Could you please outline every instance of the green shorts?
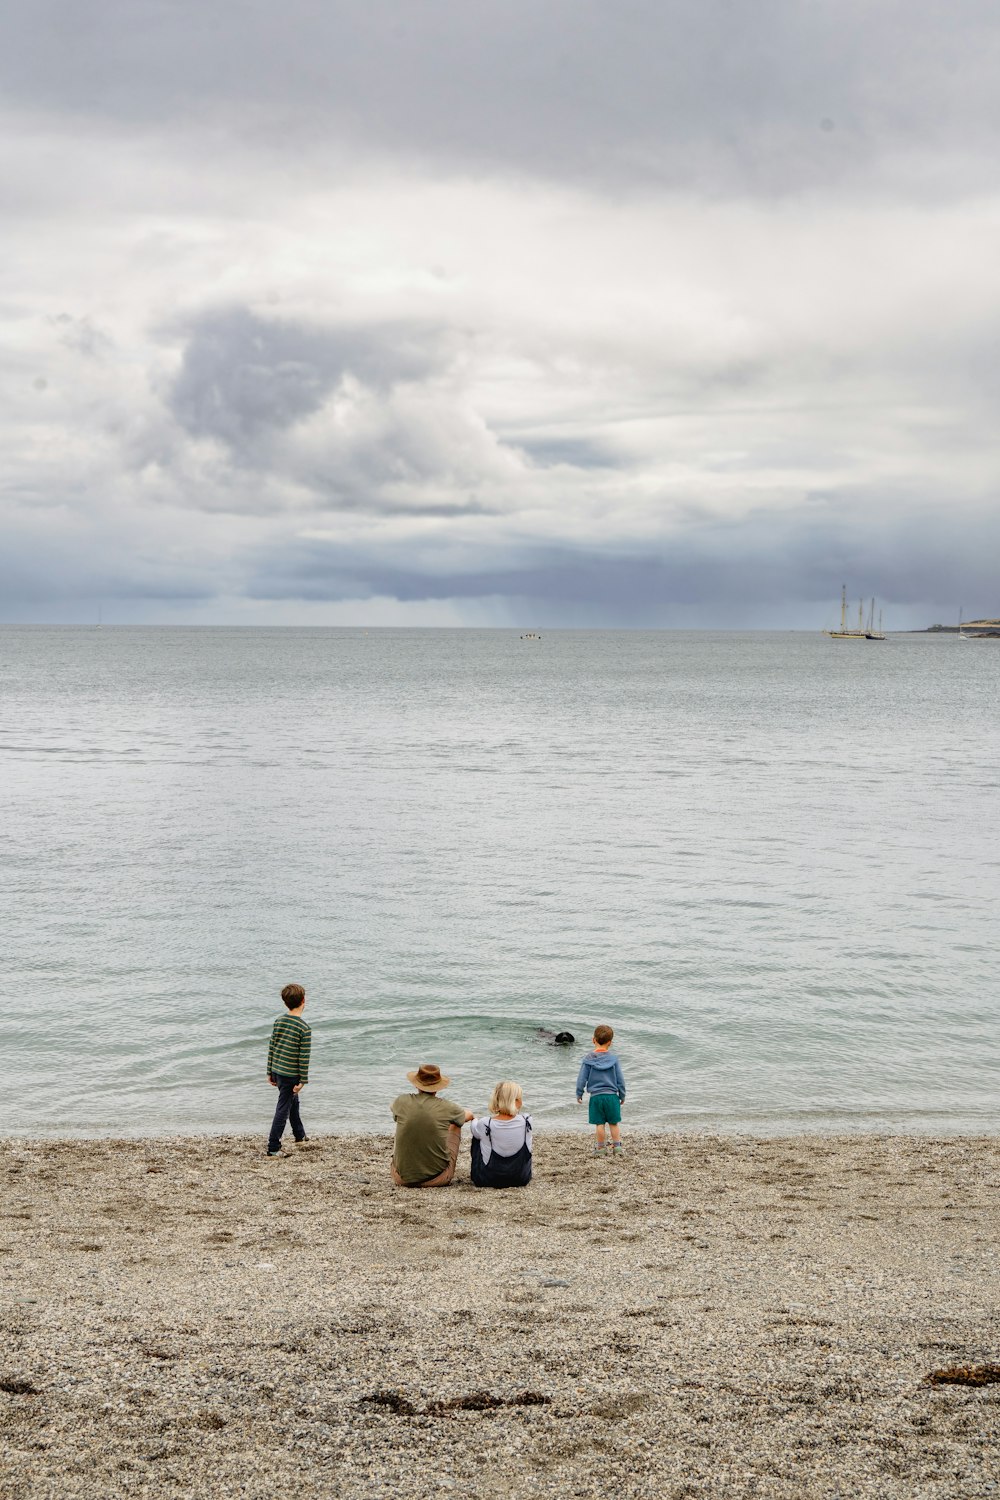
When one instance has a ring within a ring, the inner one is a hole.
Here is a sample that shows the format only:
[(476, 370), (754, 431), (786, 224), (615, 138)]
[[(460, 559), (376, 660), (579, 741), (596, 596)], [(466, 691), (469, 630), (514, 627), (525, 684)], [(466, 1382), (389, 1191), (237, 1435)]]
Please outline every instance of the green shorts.
[(614, 1124), (619, 1124), (621, 1120), (621, 1103), (617, 1094), (599, 1094), (590, 1096), (589, 1103), (589, 1123), (593, 1125)]

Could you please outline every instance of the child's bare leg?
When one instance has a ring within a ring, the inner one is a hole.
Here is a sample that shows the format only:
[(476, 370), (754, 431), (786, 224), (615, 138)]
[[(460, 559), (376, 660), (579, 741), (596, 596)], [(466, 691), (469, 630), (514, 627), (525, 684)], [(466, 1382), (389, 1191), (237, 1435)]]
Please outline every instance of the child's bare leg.
[(612, 1143), (619, 1144), (621, 1140), (621, 1132), (620, 1125), (616, 1124), (612, 1124), (609, 1126)]
[(596, 1127), (596, 1144), (602, 1147), (605, 1143), (605, 1128), (604, 1124), (598, 1124)]

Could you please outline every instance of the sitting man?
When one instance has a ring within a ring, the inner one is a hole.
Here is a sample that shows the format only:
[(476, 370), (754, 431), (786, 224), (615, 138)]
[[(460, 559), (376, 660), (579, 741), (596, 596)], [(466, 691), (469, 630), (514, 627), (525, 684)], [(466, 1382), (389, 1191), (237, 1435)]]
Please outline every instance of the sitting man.
[(405, 1075), (418, 1091), (414, 1094), (401, 1094), (393, 1101), (391, 1112), (396, 1122), (395, 1143), (392, 1164), (392, 1180), (398, 1186), (423, 1188), (449, 1185), (454, 1177), (462, 1124), (475, 1118), (473, 1113), (436, 1095), (451, 1082), (436, 1065), (423, 1064), (416, 1071)]

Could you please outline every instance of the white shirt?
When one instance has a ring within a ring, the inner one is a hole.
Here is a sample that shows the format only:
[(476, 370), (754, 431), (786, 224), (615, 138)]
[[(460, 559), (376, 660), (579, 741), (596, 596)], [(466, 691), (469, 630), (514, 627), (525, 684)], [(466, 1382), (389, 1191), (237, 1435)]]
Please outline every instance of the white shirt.
[[(532, 1134), (530, 1117), (519, 1113), (513, 1119), (504, 1120), (488, 1116), (471, 1121), (471, 1132), (481, 1143), (483, 1164), (488, 1164), (493, 1149), (502, 1157), (513, 1157), (527, 1141), (528, 1153), (532, 1153)], [(487, 1136), (487, 1125), (490, 1132)]]

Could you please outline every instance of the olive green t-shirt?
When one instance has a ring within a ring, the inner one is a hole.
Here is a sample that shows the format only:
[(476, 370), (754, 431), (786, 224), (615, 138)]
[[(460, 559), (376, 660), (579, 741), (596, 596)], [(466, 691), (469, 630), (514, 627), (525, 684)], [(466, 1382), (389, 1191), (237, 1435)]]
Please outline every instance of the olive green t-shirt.
[(444, 1171), (450, 1161), (447, 1145), (447, 1128), (450, 1124), (463, 1125), (465, 1121), (465, 1109), (437, 1095), (421, 1092), (414, 1094), (402, 1094), (393, 1101), (391, 1112), (396, 1122), (393, 1164), (401, 1179), (409, 1185), (430, 1180)]

